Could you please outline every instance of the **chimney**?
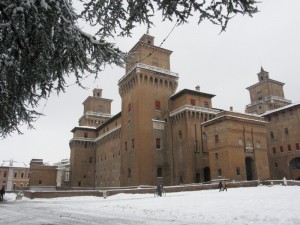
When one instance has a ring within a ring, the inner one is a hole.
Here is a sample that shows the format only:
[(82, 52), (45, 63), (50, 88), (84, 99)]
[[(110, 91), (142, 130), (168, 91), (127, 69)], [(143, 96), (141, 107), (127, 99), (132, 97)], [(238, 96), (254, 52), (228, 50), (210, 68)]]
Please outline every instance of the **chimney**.
[(198, 85), (195, 87), (196, 91), (200, 91), (200, 86)]
[(231, 105), (230, 107), (230, 111), (233, 111), (233, 107)]

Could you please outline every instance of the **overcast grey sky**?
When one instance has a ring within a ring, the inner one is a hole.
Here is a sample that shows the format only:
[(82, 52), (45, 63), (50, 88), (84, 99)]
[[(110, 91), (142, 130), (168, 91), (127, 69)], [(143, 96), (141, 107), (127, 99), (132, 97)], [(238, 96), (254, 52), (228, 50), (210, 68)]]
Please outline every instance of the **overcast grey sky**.
[[(261, 66), (268, 72), (271, 78), (285, 83), (284, 89), (286, 98), (296, 102), (300, 101), (299, 89), (300, 57), (300, 0), (263, 0), (259, 6), (260, 12), (253, 17), (237, 16), (230, 21), (226, 32), (220, 33), (220, 28), (208, 22), (197, 25), (197, 18), (192, 18), (188, 24), (175, 28), (162, 47), (173, 51), (171, 58), (171, 71), (179, 73), (179, 85), (177, 91), (185, 88), (194, 89), (196, 85), (200, 85), (201, 91), (217, 95), (213, 99), (213, 107), (228, 110), (231, 105), (235, 111), (244, 112), (245, 106), (250, 103), (249, 93), (245, 88), (257, 82), (257, 75)], [(5, 139), (0, 140), (0, 146), (1, 152), (0, 161), (12, 159), (19, 162), (29, 163), (32, 158), (42, 158), (46, 162), (53, 163), (69, 157), (70, 153), (68, 142), (72, 137), (71, 129), (78, 124), (78, 119), (83, 115), (83, 107), (82, 103), (92, 92), (93, 88), (98, 87), (103, 89), (103, 97), (113, 99), (112, 106), (112, 115), (120, 111), (121, 101), (118, 91), (118, 81), (124, 74), (124, 68), (107, 67), (100, 75), (96, 81), (91, 77), (82, 81), (87, 88), (86, 90), (75, 85), (71, 86), (58, 96), (54, 92), (43, 109), (44, 104), (38, 109), (46, 115), (37, 120), (34, 131), (22, 127), (23, 135), (13, 134)], [(159, 45), (173, 28), (174, 23), (166, 22), (161, 22), (159, 18), (155, 18), (156, 26), (151, 29), (149, 34), (155, 37), (155, 44)], [(146, 27), (136, 27), (131, 38), (119, 38), (114, 41), (124, 51), (129, 51), (133, 46), (146, 31)]]

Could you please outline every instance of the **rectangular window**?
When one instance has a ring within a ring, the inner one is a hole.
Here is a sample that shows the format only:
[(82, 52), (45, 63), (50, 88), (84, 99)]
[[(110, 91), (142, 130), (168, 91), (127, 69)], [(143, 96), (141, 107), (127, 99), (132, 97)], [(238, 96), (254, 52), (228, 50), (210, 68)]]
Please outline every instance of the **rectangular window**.
[(283, 146), (280, 146), (280, 152), (284, 152)]
[(236, 169), (236, 175), (238, 175), (239, 177), (240, 173), (240, 168), (238, 166)]
[(288, 128), (285, 128), (285, 134), (288, 135), (289, 133), (289, 132)]
[(276, 154), (276, 148), (274, 146), (273, 148), (272, 151), (273, 149), (273, 154)]
[(160, 138), (156, 138), (156, 149), (160, 149), (161, 147), (161, 139)]
[(129, 103), (128, 106), (128, 112), (132, 111), (131, 110), (131, 103)]
[(270, 132), (270, 136), (272, 140), (274, 137), (274, 136), (273, 132)]
[(179, 135), (179, 139), (182, 139), (182, 132), (183, 131), (179, 130), (178, 135)]
[(3, 177), (6, 177), (7, 175), (6, 170), (3, 175)]
[(278, 163), (275, 163), (274, 166), (276, 169), (278, 167)]
[(132, 149), (134, 149), (135, 148), (134, 139), (132, 139)]
[(217, 174), (218, 176), (222, 176), (222, 170), (221, 169), (217, 169)]
[(163, 168), (159, 167), (157, 169), (157, 177), (162, 177), (162, 169)]
[(84, 132), (84, 138), (88, 138), (88, 133), (86, 132)]
[(205, 108), (209, 108), (209, 103), (206, 101), (204, 101), (204, 106)]
[(300, 148), (299, 143), (296, 143), (296, 150), (300, 150)]
[(218, 142), (219, 140), (218, 135), (215, 135), (215, 142)]
[(291, 150), (291, 146), (292, 145), (288, 144), (288, 151), (289, 153), (292, 149)]
[(155, 110), (161, 110), (161, 108), (160, 101), (155, 101)]
[(89, 163), (92, 163), (93, 159), (93, 157), (89, 157)]
[(195, 104), (195, 99), (190, 99), (190, 104), (194, 106)]
[(215, 153), (215, 159), (218, 160), (218, 153)]

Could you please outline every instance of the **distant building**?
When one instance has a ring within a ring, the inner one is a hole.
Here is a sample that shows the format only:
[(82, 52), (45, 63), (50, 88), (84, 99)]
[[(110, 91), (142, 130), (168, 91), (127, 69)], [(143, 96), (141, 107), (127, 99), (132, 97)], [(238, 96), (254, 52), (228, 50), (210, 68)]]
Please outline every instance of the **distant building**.
[(36, 186), (56, 187), (57, 175), (57, 166), (53, 166), (45, 164), (44, 164), (42, 159), (32, 159), (30, 163), (30, 184), (31, 188), (32, 188)]
[(70, 168), (70, 160), (68, 159), (64, 159), (59, 162), (53, 164), (53, 166), (57, 166), (57, 175), (56, 186), (59, 187), (67, 187), (69, 186)]
[(13, 190), (23, 189), (29, 186), (29, 175), (30, 177), (29, 167), (24, 163), (20, 163), (11, 159), (9, 160), (4, 160), (0, 167), (0, 187), (4, 186), (6, 191), (15, 191)]
[(212, 179), (225, 178), (239, 180), (266, 179), (270, 177), (267, 153), (266, 127), (267, 123), (260, 116), (250, 115), (213, 108), (212, 103), (213, 94), (201, 92), (198, 85), (195, 90), (185, 89), (176, 93), (179, 75), (170, 70), (170, 59), (171, 51), (154, 45), (154, 36), (144, 35), (129, 52), (130, 56), (126, 64), (125, 74), (118, 82), (120, 95), (122, 100), (121, 112), (112, 117), (111, 112), (111, 100), (102, 97), (102, 89), (93, 89), (93, 96), (89, 96), (83, 103), (84, 107), (84, 114), (79, 120), (79, 125), (72, 129), (73, 137), (69, 143), (71, 152), (70, 159), (70, 187), (109, 187), (163, 184), (167, 185), (208, 181)]

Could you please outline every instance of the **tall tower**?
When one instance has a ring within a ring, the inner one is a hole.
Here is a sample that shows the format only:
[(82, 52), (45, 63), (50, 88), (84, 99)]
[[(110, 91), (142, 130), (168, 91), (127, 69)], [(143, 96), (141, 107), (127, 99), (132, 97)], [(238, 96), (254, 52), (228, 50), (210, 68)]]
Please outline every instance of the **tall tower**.
[(71, 153), (70, 156), (70, 183), (71, 187), (94, 187), (95, 183), (95, 175), (96, 153), (96, 148), (94, 140), (98, 136), (96, 127), (98, 127), (110, 118), (111, 118), (111, 104), (112, 100), (108, 99), (102, 98), (102, 89), (95, 88), (93, 91), (93, 96), (90, 96), (83, 102), (84, 108), (83, 116), (79, 119), (79, 125), (72, 129), (73, 137), (69, 143)]
[(154, 37), (145, 34), (133, 48), (129, 52), (130, 56), (126, 64), (126, 73), (119, 81), (119, 93), (122, 99), (122, 106), (121, 157), (121, 176), (120, 180), (121, 186), (144, 184), (155, 184), (158, 182), (168, 182), (159, 178), (163, 177), (170, 180), (170, 167), (168, 157), (169, 157), (166, 140), (166, 120), (168, 113), (168, 101), (170, 96), (175, 93), (178, 83), (178, 75), (170, 71), (170, 56), (172, 52), (154, 45)]
[(284, 83), (275, 80), (269, 79), (269, 73), (261, 67), (261, 71), (257, 74), (259, 82), (245, 89), (249, 90), (250, 96), (251, 104), (246, 106), (246, 113), (257, 114), (262, 114), (267, 111), (270, 110), (282, 107), (286, 105), (291, 104), (290, 100), (285, 99), (284, 94), (283, 87)]

